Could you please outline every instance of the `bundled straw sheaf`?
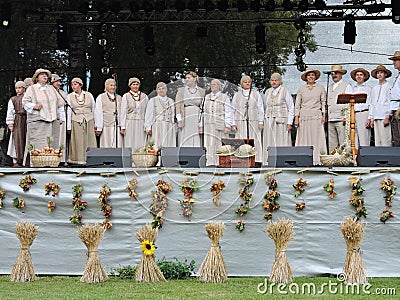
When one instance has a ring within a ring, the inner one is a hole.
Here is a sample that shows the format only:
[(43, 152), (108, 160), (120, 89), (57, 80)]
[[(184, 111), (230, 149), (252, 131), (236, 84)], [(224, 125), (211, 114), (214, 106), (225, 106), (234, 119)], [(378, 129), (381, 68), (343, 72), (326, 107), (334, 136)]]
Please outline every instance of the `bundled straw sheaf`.
[(289, 263), (287, 259), (286, 252), (289, 243), (294, 237), (293, 221), (282, 219), (277, 222), (271, 221), (268, 222), (268, 226), (265, 230), (270, 238), (274, 240), (276, 248), (275, 258), (273, 266), (271, 270), (270, 279), (271, 283), (285, 283), (285, 284), (293, 282), (293, 274)]
[(97, 223), (93, 225), (85, 224), (82, 227), (78, 228), (78, 233), (81, 240), (84, 243), (88, 250), (87, 255), (87, 262), (82, 276), (80, 281), (86, 283), (97, 283), (102, 282), (108, 279), (108, 277), (102, 266), (98, 256), (98, 246), (104, 235), (105, 229)]
[(225, 229), (225, 225), (221, 221), (216, 223), (210, 223), (205, 226), (205, 229), (211, 241), (211, 247), (206, 256), (200, 267), (199, 272), (199, 279), (204, 282), (211, 283), (222, 283), (227, 280), (227, 276), (226, 267), (224, 261), (219, 243), (219, 241), (223, 234)]
[(36, 237), (39, 227), (34, 225), (31, 223), (26, 223), (22, 221), (22, 222), (16, 224), (16, 232), (17, 236), (20, 241), (21, 246), (19, 255), (12, 269), (10, 277), (10, 281), (19, 282), (35, 281), (35, 274), (32, 259), (30, 254), (29, 249)]
[[(143, 253), (141, 260), (138, 266), (135, 274), (135, 278), (137, 282), (151, 282), (166, 281), (163, 274), (160, 269), (157, 265), (155, 261), (155, 255), (147, 255)], [(157, 238), (158, 231), (157, 227), (153, 229), (151, 225), (148, 224), (143, 226), (138, 230), (136, 234), (139, 241), (141, 243), (147, 240), (148, 241), (154, 244)]]
[(360, 247), (362, 239), (364, 236), (364, 231), (365, 227), (364, 223), (359, 222), (349, 217), (340, 225), (342, 233), (346, 243), (347, 247), (346, 259), (344, 267), (345, 281), (346, 284), (367, 284), (367, 279), (365, 273), (363, 264), (362, 259)]

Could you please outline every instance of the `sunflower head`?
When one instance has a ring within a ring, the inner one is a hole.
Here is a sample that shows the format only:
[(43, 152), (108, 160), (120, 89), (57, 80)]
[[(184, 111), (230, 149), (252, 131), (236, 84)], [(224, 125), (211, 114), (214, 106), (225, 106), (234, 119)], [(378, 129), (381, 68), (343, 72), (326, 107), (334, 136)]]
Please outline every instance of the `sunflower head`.
[(148, 240), (144, 240), (141, 244), (141, 248), (143, 252), (146, 256), (153, 255), (155, 251), (155, 247), (156, 248), (153, 242), (151, 242)]

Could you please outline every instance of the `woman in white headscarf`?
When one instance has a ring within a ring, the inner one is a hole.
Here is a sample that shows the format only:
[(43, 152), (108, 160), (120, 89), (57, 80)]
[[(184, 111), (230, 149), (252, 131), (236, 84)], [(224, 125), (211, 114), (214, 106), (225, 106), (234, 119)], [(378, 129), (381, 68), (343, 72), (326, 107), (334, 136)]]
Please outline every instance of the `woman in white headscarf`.
[(221, 138), (227, 138), (231, 128), (232, 121), (230, 117), (231, 105), (228, 95), (221, 92), (221, 82), (217, 79), (213, 79), (210, 84), (211, 88), (211, 93), (205, 96), (201, 109), (201, 116), (200, 121), (204, 136), (204, 145), (206, 148), (206, 166), (218, 165), (218, 162), (216, 154), (217, 149), (222, 145)]
[(270, 78), (271, 88), (268, 89), (265, 94), (266, 97), (265, 110), (264, 129), (263, 134), (263, 147), (264, 153), (263, 164), (267, 165), (268, 161), (268, 147), (285, 146), (291, 146), (291, 132), (294, 115), (294, 104), (293, 99), (287, 88), (282, 85), (282, 76), (278, 73), (273, 73)]
[(174, 103), (173, 99), (167, 97), (167, 85), (163, 82), (159, 82), (156, 87), (157, 96), (150, 99), (147, 105), (145, 123), (146, 133), (151, 137), (154, 142), (154, 146), (158, 149), (162, 147), (176, 147), (176, 134), (174, 121), (175, 111)]
[(188, 72), (185, 77), (185, 86), (179, 89), (176, 95), (175, 101), (176, 109), (176, 116), (178, 123), (178, 142), (180, 147), (200, 147), (199, 122), (199, 118), (200, 106), (205, 94), (204, 89), (197, 86), (197, 81), (198, 75), (194, 72)]
[(145, 113), (148, 101), (148, 96), (139, 90), (140, 86), (140, 80), (135, 77), (128, 79), (128, 84), (130, 91), (124, 94), (122, 98), (121, 109), (121, 134), (124, 135), (124, 147), (128, 147), (132, 148), (132, 151), (142, 150), (146, 143), (146, 135), (144, 123), (145, 121)]

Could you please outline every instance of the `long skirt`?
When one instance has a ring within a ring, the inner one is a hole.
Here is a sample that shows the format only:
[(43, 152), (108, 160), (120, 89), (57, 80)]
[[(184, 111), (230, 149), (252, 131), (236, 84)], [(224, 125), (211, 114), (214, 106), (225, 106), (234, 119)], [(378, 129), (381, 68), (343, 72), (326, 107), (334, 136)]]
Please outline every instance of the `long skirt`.
[(200, 147), (200, 138), (198, 129), (199, 119), (198, 120), (199, 114), (199, 107), (195, 106), (186, 106), (184, 109), (185, 116), (184, 121), (184, 127), (179, 131), (178, 135), (179, 147)]
[(68, 162), (75, 164), (86, 164), (87, 156), (86, 152), (88, 147), (97, 148), (96, 138), (94, 130), (94, 122), (95, 121), (91, 120), (85, 123), (72, 122), (71, 134), (71, 138), (69, 146), (69, 153)]
[(176, 145), (176, 131), (175, 124), (170, 122), (157, 120), (153, 123), (152, 128), (152, 134), (151, 138), (154, 142), (156, 149), (158, 149), (161, 147), (175, 147)]
[(111, 125), (113, 126), (104, 126), (100, 137), (100, 148), (116, 148), (116, 146), (117, 144), (119, 149), (123, 144), (123, 137), (120, 133), (120, 127), (117, 128), (118, 133), (117, 134), (118, 143), (116, 144), (116, 131), (115, 126)]
[[(256, 120), (252, 120), (250, 121), (249, 122), (249, 133), (248, 135), (249, 139), (254, 139), (255, 148), (256, 152), (255, 159), (256, 162), (262, 163), (263, 153), (261, 143), (262, 138), (261, 136), (261, 132), (258, 128), (259, 122)], [(245, 139), (247, 138), (247, 121), (238, 120), (237, 122), (236, 120), (236, 125), (238, 130), (235, 135), (236, 138)]]
[(223, 138), (227, 138), (228, 136), (226, 133), (225, 135), (223, 130), (217, 130), (215, 124), (213, 123), (209, 123), (204, 125), (204, 145), (206, 148), (206, 166), (213, 166), (211, 165), (217, 166), (219, 162), (216, 153), (217, 149), (222, 145), (221, 139)]
[(124, 138), (124, 147), (130, 147), (132, 150), (132, 152), (138, 152), (142, 151), (144, 146), (145, 146), (146, 140), (146, 134), (144, 126), (144, 120), (127, 119), (126, 122), (126, 132)]
[(320, 154), (327, 154), (327, 152), (324, 128), (322, 122), (322, 116), (301, 116), (299, 126), (297, 130), (296, 142), (295, 146), (313, 146), (313, 164), (317, 165), (321, 164), (320, 159)]
[(277, 122), (275, 117), (271, 118), (269, 117), (264, 119), (263, 143), (263, 164), (266, 165), (268, 164), (268, 147), (290, 146), (292, 145), (291, 140), (291, 133), (287, 130), (287, 126), (286, 122)]

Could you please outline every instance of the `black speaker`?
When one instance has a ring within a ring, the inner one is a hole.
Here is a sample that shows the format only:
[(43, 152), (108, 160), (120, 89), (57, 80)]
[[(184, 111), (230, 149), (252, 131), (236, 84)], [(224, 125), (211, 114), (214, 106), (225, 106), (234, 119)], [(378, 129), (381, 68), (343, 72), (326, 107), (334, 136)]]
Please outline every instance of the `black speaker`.
[(205, 167), (206, 163), (206, 147), (161, 147), (161, 166), (166, 167)]
[(287, 147), (281, 146), (283, 147), (268, 147), (268, 166), (283, 167), (304, 167), (313, 166), (313, 146), (295, 146), (297, 147), (285, 146)]
[(358, 150), (357, 161), (358, 166), (368, 167), (391, 166), (400, 166), (400, 148), (396, 147), (378, 147), (360, 146)]
[(132, 148), (87, 148), (87, 166), (90, 167), (132, 167)]

